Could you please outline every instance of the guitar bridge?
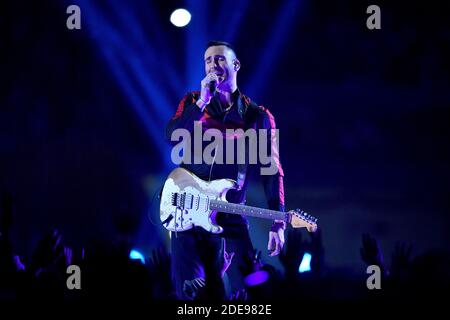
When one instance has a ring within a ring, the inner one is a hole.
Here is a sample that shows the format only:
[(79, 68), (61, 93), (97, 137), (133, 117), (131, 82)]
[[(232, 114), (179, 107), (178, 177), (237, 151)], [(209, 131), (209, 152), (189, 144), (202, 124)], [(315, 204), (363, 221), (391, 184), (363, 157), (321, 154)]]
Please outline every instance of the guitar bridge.
[(193, 209), (194, 197), (192, 194), (180, 193), (172, 193), (171, 198), (171, 204), (181, 209)]
[(178, 193), (172, 193), (171, 198), (171, 203), (173, 206), (177, 206), (178, 197)]

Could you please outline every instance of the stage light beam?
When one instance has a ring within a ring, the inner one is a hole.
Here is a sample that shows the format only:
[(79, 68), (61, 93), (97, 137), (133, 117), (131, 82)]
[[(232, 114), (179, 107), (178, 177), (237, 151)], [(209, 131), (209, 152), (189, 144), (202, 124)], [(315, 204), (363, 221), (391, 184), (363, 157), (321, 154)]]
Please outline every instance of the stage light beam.
[(170, 19), (171, 23), (177, 27), (184, 27), (189, 23), (191, 19), (191, 15), (190, 12), (185, 9), (175, 9), (177, 10), (173, 11), (170, 17)]

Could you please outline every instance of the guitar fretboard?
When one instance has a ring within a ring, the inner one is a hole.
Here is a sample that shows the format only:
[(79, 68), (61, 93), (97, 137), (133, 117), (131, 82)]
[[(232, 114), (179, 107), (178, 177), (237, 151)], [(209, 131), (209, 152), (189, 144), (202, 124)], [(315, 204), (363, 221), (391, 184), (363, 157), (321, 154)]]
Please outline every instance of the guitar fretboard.
[(221, 212), (250, 216), (261, 218), (276, 220), (281, 220), (286, 221), (290, 215), (288, 213), (272, 210), (255, 207), (238, 204), (231, 203), (217, 200), (210, 200), (209, 207), (211, 210), (215, 210)]

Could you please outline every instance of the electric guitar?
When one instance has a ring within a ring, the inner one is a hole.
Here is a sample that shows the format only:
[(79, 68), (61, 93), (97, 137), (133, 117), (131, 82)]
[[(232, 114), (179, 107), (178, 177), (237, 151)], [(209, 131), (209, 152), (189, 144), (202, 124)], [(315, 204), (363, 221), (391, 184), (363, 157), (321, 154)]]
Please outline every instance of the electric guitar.
[(199, 226), (212, 233), (220, 233), (224, 230), (216, 223), (215, 218), (217, 212), (222, 212), (262, 218), (274, 220), (282, 220), (296, 228), (306, 227), (309, 232), (314, 232), (317, 228), (317, 219), (298, 209), (287, 212), (282, 212), (226, 202), (226, 194), (230, 189), (234, 189), (236, 185), (235, 181), (231, 179), (221, 179), (208, 182), (201, 179), (185, 169), (181, 168), (176, 168), (170, 174), (165, 182), (161, 195), (160, 208), (160, 218), (162, 223), (165, 228), (171, 231), (178, 232), (189, 230), (195, 226)]

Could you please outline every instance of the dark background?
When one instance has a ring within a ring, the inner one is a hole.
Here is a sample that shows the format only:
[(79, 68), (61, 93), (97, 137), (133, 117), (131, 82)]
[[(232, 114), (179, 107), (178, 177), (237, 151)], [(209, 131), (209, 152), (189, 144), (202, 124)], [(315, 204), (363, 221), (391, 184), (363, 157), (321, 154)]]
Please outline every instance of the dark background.
[[(158, 223), (158, 204), (153, 196), (171, 169), (169, 145), (164, 141), (164, 128), (183, 95), (190, 90), (197, 90), (204, 74), (203, 53), (206, 42), (212, 38), (233, 42), (242, 65), (238, 80), (239, 87), (257, 102), (269, 108), (276, 118), (280, 133), (280, 149), (284, 167), (287, 209), (299, 207), (317, 217), (322, 228), (327, 262), (330, 266), (348, 268), (357, 272), (365, 270), (359, 256), (361, 234), (368, 231), (381, 241), (382, 247), (388, 255), (397, 240), (414, 242), (416, 254), (432, 248), (448, 249), (449, 167), (449, 111), (450, 39), (448, 1), (425, 2), (305, 1), (78, 1), (69, 1), (7, 1), (2, 3), (0, 26), (1, 39), (0, 116), (0, 188), (12, 192), (15, 205), (13, 241), (26, 263), (39, 238), (53, 228), (61, 229), (66, 241), (78, 251), (92, 237), (114, 240), (119, 224), (134, 236), (136, 247), (147, 254), (159, 244), (168, 242), (168, 235)], [(269, 222), (252, 220), (252, 236), (258, 249), (265, 250)], [(175, 28), (169, 21), (170, 13), (180, 6), (192, 12), (192, 22), (185, 28)], [(66, 7), (75, 3), (81, 7), (82, 30), (68, 30)], [(375, 3), (381, 7), (381, 30), (368, 30), (366, 7)], [(261, 187), (255, 183), (249, 194), (249, 204), (265, 206)], [(278, 265), (277, 260), (266, 258), (267, 262)]]

